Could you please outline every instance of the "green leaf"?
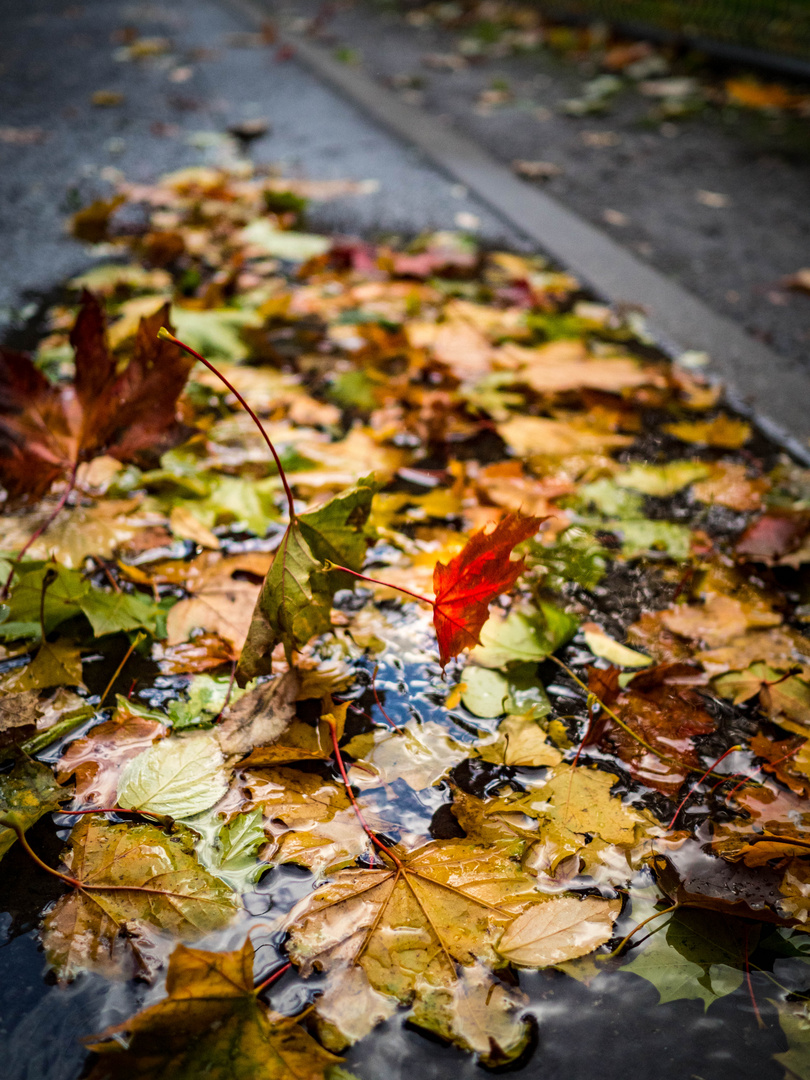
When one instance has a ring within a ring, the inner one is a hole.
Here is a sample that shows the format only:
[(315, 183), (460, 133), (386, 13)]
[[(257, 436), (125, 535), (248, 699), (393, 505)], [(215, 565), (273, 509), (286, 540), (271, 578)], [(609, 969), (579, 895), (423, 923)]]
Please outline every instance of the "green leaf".
[(539, 606), (539, 610), (529, 606), (513, 610), (505, 618), (497, 611), (493, 613), (481, 631), (481, 644), (471, 651), (471, 659), (480, 666), (490, 668), (499, 668), (516, 661), (523, 663), (543, 660), (574, 635), (579, 621), (553, 604), (542, 602)]
[(622, 473), (616, 476), (615, 483), (621, 487), (658, 497), (666, 497), (674, 494), (695, 481), (707, 478), (710, 473), (709, 467), (700, 462), (682, 460), (670, 462), (662, 465), (639, 463), (632, 464)]
[(551, 546), (547, 547), (536, 541), (529, 541), (528, 566), (544, 566), (547, 572), (542, 581), (544, 587), (558, 592), (566, 583), (573, 582), (588, 590), (595, 588), (605, 575), (607, 550), (597, 542), (589, 531), (576, 525), (564, 531)]
[(242, 230), (241, 240), (260, 249), (266, 254), (274, 257), (291, 261), (303, 261), (325, 253), (330, 249), (332, 242), (328, 237), (291, 231), (284, 231), (276, 229), (269, 220), (260, 218), (252, 222)]
[[(11, 771), (0, 775), (0, 815), (11, 815), (24, 832), (46, 814), (57, 810), (60, 803), (70, 799), (71, 792), (57, 784), (50, 767), (31, 759), (23, 758), (15, 764)], [(16, 833), (10, 828), (0, 826), (0, 859), (18, 839)]]
[(168, 704), (168, 712), (174, 731), (203, 726), (211, 723), (222, 709), (227, 698), (232, 705), (243, 696), (246, 691), (235, 686), (231, 687), (230, 699), (228, 696), (228, 689), (231, 681), (229, 676), (214, 677), (204, 674), (200, 674), (193, 677), (187, 689), (187, 699), (175, 699)]
[(610, 521), (605, 522), (604, 528), (623, 536), (622, 554), (631, 559), (648, 554), (663, 553), (677, 561), (685, 560), (689, 557), (691, 541), (691, 532), (688, 527), (672, 522), (640, 519), (636, 520)]
[(118, 789), (118, 803), (122, 808), (142, 810), (179, 819), (193, 816), (214, 806), (228, 789), (228, 775), (224, 767), (224, 760), (215, 734), (208, 732), (196, 732), (159, 741), (130, 761), (120, 777)]
[(622, 667), (639, 668), (648, 666), (654, 662), (650, 657), (633, 650), (610, 637), (593, 622), (582, 627), (586, 645), (595, 656), (607, 659), (610, 663)]
[(43, 689), (58, 686), (82, 686), (82, 665), (80, 648), (67, 639), (61, 638), (54, 642), (44, 641), (33, 660), (25, 668), (16, 670), (4, 684), (4, 692), (9, 693), (19, 693), (36, 689)]
[(122, 592), (104, 592), (98, 589), (91, 589), (80, 600), (81, 609), (90, 621), (96, 638), (103, 635), (143, 628), (153, 634), (157, 632), (158, 609), (152, 600), (138, 594), (130, 594)]
[(542, 684), (537, 679), (533, 662), (509, 670), (508, 674), (470, 664), (463, 672), (463, 681), (466, 685), (461, 699), (466, 708), (475, 715), (482, 718), (494, 718), (504, 714), (525, 715), (535, 719), (548, 715), (551, 707)]
[(582, 486), (579, 490), (576, 501), (586, 507), (592, 505), (604, 516), (630, 519), (643, 517), (643, 508), (644, 502), (642, 496), (619, 485), (611, 479), (604, 478)]
[(714, 1001), (735, 991), (743, 982), (744, 938), (734, 919), (712, 912), (695, 909), (684, 909), (674, 914), (664, 930), (654, 933), (641, 953), (621, 969), (640, 976), (653, 984), (659, 992), (661, 1004), (680, 999), (698, 999), (703, 1001), (706, 1008)]
[(270, 655), (277, 644), (283, 643), (288, 659), (312, 638), (329, 630), (332, 599), (337, 589), (351, 585), (353, 580), (347, 575), (325, 569), (328, 560), (359, 571), (366, 549), (366, 525), (369, 517), (374, 490), (371, 480), (363, 480), (355, 487), (337, 496), (315, 511), (300, 515), (290, 524), (278, 549), (261, 591), (239, 665), (238, 676), (240, 684), (270, 671)]
[(184, 506), (208, 528), (223, 524), (242, 523), (250, 531), (259, 536), (264, 536), (270, 524), (279, 519), (279, 513), (275, 500), (280, 488), (279, 480), (273, 476), (260, 481), (246, 477), (234, 477), (215, 475), (210, 478), (208, 495), (203, 499), (172, 500), (171, 506)]
[(221, 815), (212, 811), (202, 819), (195, 819), (193, 829), (201, 834), (201, 840), (196, 849), (201, 863), (237, 891), (243, 892), (260, 878), (268, 868), (268, 864), (257, 862), (257, 851), (268, 841), (263, 826), (263, 812), (260, 806), (250, 812), (237, 814), (230, 822), (223, 823)]
[(177, 335), (195, 350), (212, 359), (226, 359), (233, 362), (245, 358), (249, 351), (241, 336), (241, 329), (245, 326), (261, 326), (261, 320), (254, 311), (229, 308), (198, 310), (181, 307), (175, 304), (172, 308), (171, 317)]
[(43, 585), (47, 573), (57, 575), (45, 591), (43, 614), (45, 633), (48, 634), (62, 622), (81, 613), (81, 602), (90, 590), (90, 585), (83, 578), (79, 571), (66, 569), (53, 562), (36, 564), (22, 563), (19, 579), (13, 586), (8, 604), (9, 608), (8, 620), (0, 625), (0, 634), (6, 639), (38, 635)]

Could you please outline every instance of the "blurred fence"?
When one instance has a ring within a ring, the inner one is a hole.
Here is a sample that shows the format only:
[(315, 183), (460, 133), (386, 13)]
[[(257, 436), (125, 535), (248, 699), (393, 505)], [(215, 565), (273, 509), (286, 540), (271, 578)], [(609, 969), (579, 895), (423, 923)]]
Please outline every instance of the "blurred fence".
[(634, 32), (647, 33), (686, 40), (713, 53), (743, 60), (756, 60), (769, 53), (773, 65), (795, 70), (799, 74), (810, 75), (810, 0), (534, 0), (534, 4), (543, 12), (552, 16), (591, 20), (598, 19)]

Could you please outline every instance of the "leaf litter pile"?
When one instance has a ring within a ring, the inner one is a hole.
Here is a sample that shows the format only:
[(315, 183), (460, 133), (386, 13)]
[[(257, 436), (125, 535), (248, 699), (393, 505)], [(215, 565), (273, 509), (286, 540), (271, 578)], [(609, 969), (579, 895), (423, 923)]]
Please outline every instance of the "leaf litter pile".
[(799, 1077), (810, 1076), (810, 862), (810, 636), (810, 475), (723, 407), (719, 391), (659, 354), (638, 320), (588, 300), (574, 279), (534, 257), (478, 250), (468, 238), (449, 233), (378, 245), (302, 232), (307, 186), (250, 171), (194, 168), (80, 211), (72, 228), (109, 257), (71, 285), (34, 354), (0, 352), (1, 542), (0, 854), (15, 874), (54, 886), (38, 922), (41, 947), (59, 985), (94, 974), (149, 990), (150, 1005), (89, 1041), (91, 1077), (346, 1078), (343, 1053), (395, 1015), (494, 1068), (528, 1061), (538, 1034), (521, 982), (537, 971), (543, 995), (571, 979), (598, 994), (605, 978), (647, 980), (665, 1003), (691, 998), (702, 1009), (732, 994), (757, 1040), (756, 1024), (777, 1030), (778, 1061)]

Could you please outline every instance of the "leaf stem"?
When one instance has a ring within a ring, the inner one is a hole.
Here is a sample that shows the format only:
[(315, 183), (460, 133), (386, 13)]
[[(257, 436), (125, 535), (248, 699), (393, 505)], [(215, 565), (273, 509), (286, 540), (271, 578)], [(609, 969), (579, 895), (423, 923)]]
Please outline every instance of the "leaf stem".
[(33, 851), (28, 842), (23, 829), (13, 814), (0, 815), (0, 825), (5, 826), (15, 832), (19, 841), (23, 848), (30, 857), (39, 867), (62, 881), (73, 888), (80, 888), (82, 883), (76, 879), (60, 872), (49, 866)]
[(389, 588), (393, 589), (397, 591), (429, 605), (435, 608), (436, 601), (425, 596), (398, 585), (380, 580), (357, 572), (339, 564), (338, 565), (326, 559), (325, 566), (327, 570), (334, 570), (346, 573), (358, 579)]
[(75, 486), (78, 464), (78, 459), (74, 464), (67, 485), (54, 510), (37, 530), (32, 534), (16, 557), (0, 594), (0, 602), (5, 601), (8, 595), (12, 579), (17, 568), (27, 551), (32, 545), (48, 528), (56, 518), (64, 507)]
[(402, 862), (394, 852), (377, 837), (366, 821), (354, 795), (345, 766), (339, 746), (336, 724), (334, 720), (327, 716), (323, 718), (330, 728), (333, 748), (337, 764), (348, 796), (359, 822), (373, 844), (390, 859), (398, 869), (402, 869)]
[(240, 403), (249, 415), (260, 432), (272, 455), (280, 476), (288, 503), (290, 523), (294, 521), (296, 516), (293, 494), (279, 456), (267, 433), (258, 417), (242, 395), (222, 373), (209, 361), (199, 353), (173, 335), (166, 328), (161, 327), (157, 334), (158, 338), (174, 343), (207, 367), (216, 377), (220, 379)]
[(277, 969), (268, 977), (253, 988), (254, 995), (258, 996), (261, 992), (292, 968), (292, 963), (289, 961)]
[(666, 908), (659, 912), (655, 912), (647, 918), (635, 925), (630, 931), (611, 952), (600, 958), (605, 961), (615, 958), (622, 951), (629, 940), (641, 929), (647, 924), (660, 916), (668, 914), (675, 911), (680, 905), (676, 903)]
[(113, 685), (134, 651), (146, 636), (144, 632), (139, 631), (108, 683), (104, 691), (98, 704), (98, 708), (101, 709)]
[(744, 749), (741, 745), (735, 744), (725, 751), (721, 756), (717, 758), (698, 780), (691, 785), (687, 793), (677, 807), (667, 827), (669, 829), (674, 828), (675, 823), (681, 811), (693, 793), (705, 779), (711, 775), (718, 764), (733, 752)]

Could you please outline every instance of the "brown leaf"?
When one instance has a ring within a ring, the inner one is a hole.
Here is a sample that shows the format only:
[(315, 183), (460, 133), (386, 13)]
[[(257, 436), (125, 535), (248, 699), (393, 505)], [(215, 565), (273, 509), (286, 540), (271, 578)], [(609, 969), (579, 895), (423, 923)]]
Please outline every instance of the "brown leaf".
[[(322, 1048), (293, 1019), (272, 1013), (253, 990), (254, 949), (248, 937), (241, 949), (229, 952), (209, 952), (177, 946), (170, 959), (166, 987), (167, 997), (100, 1035), (92, 1048), (100, 1057), (90, 1075), (90, 1080), (154, 1080), (158, 1077), (205, 1077), (209, 1080), (326, 1080), (327, 1070), (341, 1060)], [(126, 1050), (117, 1037), (124, 1030), (132, 1035)]]
[(245, 694), (227, 710), (225, 717), (216, 730), (224, 754), (247, 754), (256, 747), (263, 746), (276, 742), (287, 729), (295, 716), (295, 703), (300, 687), (300, 680), (295, 669), (291, 669), (281, 677), (262, 684)]

